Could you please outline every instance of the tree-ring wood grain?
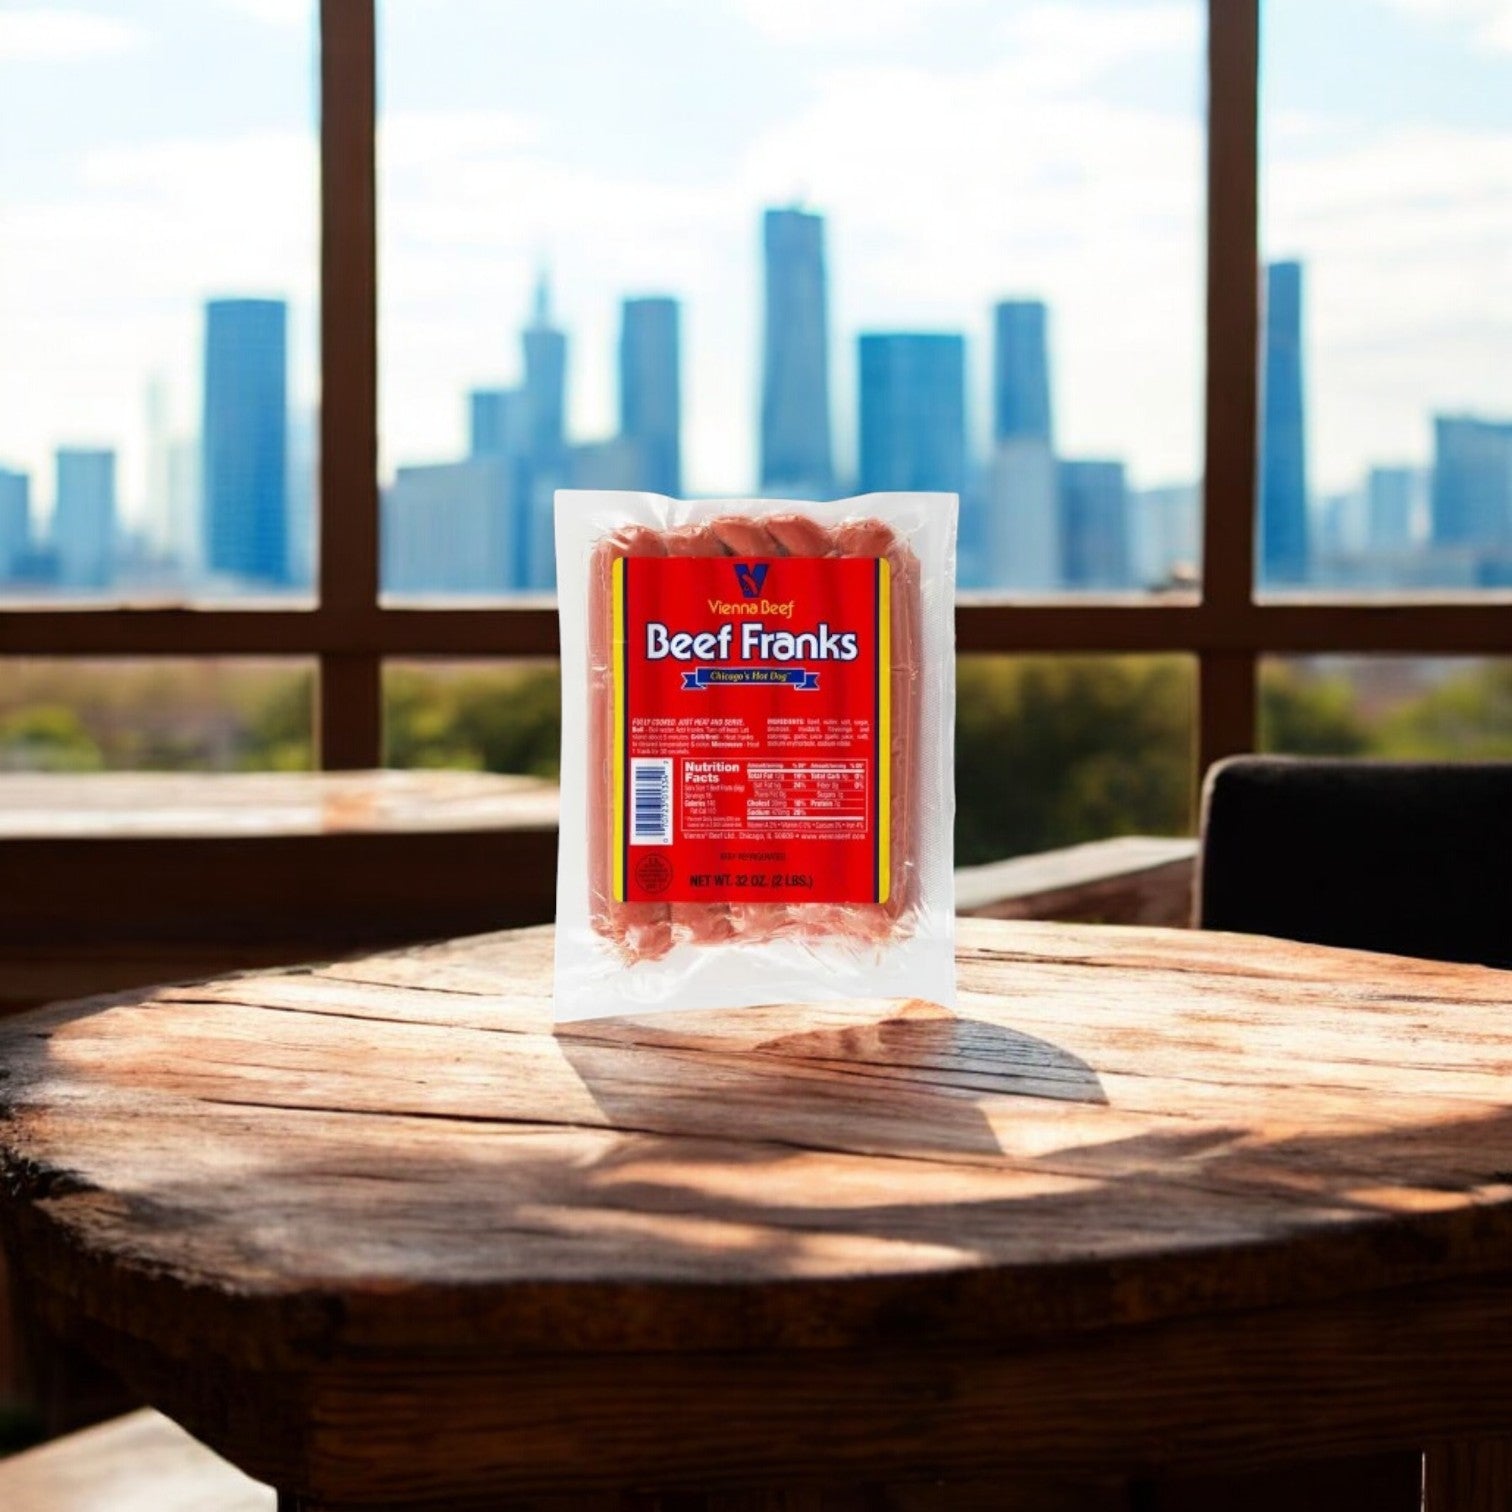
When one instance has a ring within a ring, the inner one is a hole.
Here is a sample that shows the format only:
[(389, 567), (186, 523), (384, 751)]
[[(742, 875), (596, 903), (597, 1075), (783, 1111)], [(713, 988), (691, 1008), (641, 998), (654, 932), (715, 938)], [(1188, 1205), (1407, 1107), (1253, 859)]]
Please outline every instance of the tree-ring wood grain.
[[(1512, 1319), (1512, 974), (1213, 933), (963, 920), (959, 1009), (878, 1000), (550, 1027), (550, 929), (510, 932), (313, 968), (219, 979), (42, 1010), (0, 1026), (5, 1236), (32, 1300), (242, 1465), (307, 1491), (380, 1470), (327, 1438), (423, 1422), (454, 1471), (486, 1438), (467, 1403), (558, 1406), (623, 1382), (707, 1425), (706, 1438), (653, 1461), (686, 1479), (755, 1471), (714, 1439), (746, 1425), (818, 1476), (862, 1456), (862, 1438), (793, 1446), (781, 1437), (781, 1371), (807, 1382), (792, 1411), (900, 1372), (883, 1460), (938, 1414), (944, 1463), (983, 1473), (1004, 1424), (1058, 1413), (1040, 1468), (1064, 1472), (1069, 1414), (1083, 1402), (1115, 1467), (1160, 1451), (1218, 1460), (1236, 1450), (1239, 1416), (1183, 1422), (1176, 1387), (1114, 1412), (1108, 1379), (1082, 1380), (1063, 1402), (1026, 1384), (1095, 1358), (1142, 1376), (1152, 1360), (1212, 1389), (1297, 1395), (1291, 1349), (1334, 1351), (1327, 1395), (1265, 1408), (1284, 1438), (1315, 1454), (1371, 1452), (1400, 1431), (1442, 1436), (1497, 1431), (1512, 1381), (1493, 1336)], [(502, 1472), (492, 1459), (472, 1465), (478, 1494), (541, 1486), (566, 1440), (535, 1435)], [(650, 1450), (615, 1442), (613, 1413), (594, 1408), (594, 1484), (644, 1484)], [(973, 1391), (1011, 1417), (954, 1419)], [(1074, 1454), (1093, 1463), (1086, 1426)]]

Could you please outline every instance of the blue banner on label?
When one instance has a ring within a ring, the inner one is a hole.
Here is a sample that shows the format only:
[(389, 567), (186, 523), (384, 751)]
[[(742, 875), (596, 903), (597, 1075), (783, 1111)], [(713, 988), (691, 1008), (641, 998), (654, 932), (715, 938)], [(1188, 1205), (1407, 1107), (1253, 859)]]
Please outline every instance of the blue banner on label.
[(787, 685), (803, 691), (817, 690), (819, 673), (802, 667), (701, 666), (682, 673), (684, 691), (731, 685)]

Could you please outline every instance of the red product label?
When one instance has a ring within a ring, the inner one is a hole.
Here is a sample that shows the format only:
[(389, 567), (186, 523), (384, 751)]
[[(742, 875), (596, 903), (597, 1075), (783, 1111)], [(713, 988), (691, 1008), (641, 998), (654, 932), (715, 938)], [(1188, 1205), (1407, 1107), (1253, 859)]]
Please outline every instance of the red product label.
[(615, 560), (613, 581), (615, 898), (621, 901), (885, 903), (889, 879), (890, 730), (889, 564), (881, 558), (624, 557)]

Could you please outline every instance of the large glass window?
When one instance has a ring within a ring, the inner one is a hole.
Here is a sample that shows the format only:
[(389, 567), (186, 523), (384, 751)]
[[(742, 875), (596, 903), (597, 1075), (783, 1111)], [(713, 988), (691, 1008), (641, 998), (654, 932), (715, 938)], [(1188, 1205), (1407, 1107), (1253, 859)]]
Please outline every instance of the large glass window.
[(608, 7), (593, 0), (385, 0), (380, 11), (380, 320), (384, 583), (392, 594), (508, 594), (551, 588), (550, 499), (557, 486), (642, 488), (698, 496), (821, 496), (876, 489), (940, 489), (963, 495), (962, 585), (1030, 593), (1139, 590), (1195, 581), (1200, 434), (1204, 8), (1194, 0), (1111, 0), (853, 4), (846, 0), (652, 0)]
[(85, 8), (12, 0), (0, 9), (0, 591), (3, 599), (200, 600), (250, 594), (279, 600), (309, 590), (313, 571), (317, 302), (318, 155), (315, 135), (314, 0), (142, 0)]
[(1262, 16), (1262, 244), (1265, 253), (1258, 577), (1263, 586), (1337, 591), (1506, 588), (1512, 584), (1512, 27), (1499, 0), (1438, 4), (1428, 0), (1265, 0)]

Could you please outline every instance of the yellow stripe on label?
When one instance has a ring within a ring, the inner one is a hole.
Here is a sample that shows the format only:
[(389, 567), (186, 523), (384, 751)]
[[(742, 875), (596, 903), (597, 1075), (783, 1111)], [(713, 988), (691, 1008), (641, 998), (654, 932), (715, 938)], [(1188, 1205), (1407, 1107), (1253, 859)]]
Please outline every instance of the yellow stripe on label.
[(612, 561), (611, 574), (612, 621), (611, 656), (613, 700), (613, 759), (612, 763), (613, 855), (612, 871), (614, 900), (620, 902), (625, 901), (625, 746), (625, 635), (624, 580), (625, 558), (617, 557)]
[(878, 753), (879, 767), (878, 842), (879, 904), (889, 901), (891, 887), (890, 829), (892, 756), (891, 743), (891, 686), (892, 678), (890, 562), (882, 557), (879, 561), (879, 643), (878, 647), (879, 689), (878, 705), (879, 729)]

